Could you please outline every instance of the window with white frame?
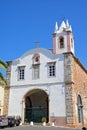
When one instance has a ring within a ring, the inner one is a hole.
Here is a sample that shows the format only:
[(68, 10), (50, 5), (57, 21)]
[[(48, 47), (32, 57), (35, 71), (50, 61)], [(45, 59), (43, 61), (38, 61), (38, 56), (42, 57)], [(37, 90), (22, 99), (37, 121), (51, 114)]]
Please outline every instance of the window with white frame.
[(20, 80), (24, 80), (25, 76), (25, 67), (23, 66), (19, 67), (18, 68), (18, 79)]
[(55, 66), (55, 62), (51, 63), (48, 63), (48, 77), (52, 77), (56, 76), (56, 74), (55, 69), (56, 71)]
[(39, 64), (35, 64), (34, 66), (33, 64), (33, 79), (38, 79), (39, 77), (39, 67), (40, 65)]

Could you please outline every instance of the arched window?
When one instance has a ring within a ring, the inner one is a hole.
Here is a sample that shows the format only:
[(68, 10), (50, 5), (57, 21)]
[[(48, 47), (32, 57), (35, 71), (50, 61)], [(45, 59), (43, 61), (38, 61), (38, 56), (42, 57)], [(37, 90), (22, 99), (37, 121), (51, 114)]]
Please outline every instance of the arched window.
[(40, 63), (40, 55), (37, 53), (36, 52), (32, 58), (32, 64), (35, 64)]
[(79, 123), (83, 123), (83, 109), (82, 100), (80, 95), (78, 95), (77, 98), (77, 103), (78, 115), (78, 121)]
[(64, 37), (60, 37), (59, 39), (60, 49), (64, 48)]

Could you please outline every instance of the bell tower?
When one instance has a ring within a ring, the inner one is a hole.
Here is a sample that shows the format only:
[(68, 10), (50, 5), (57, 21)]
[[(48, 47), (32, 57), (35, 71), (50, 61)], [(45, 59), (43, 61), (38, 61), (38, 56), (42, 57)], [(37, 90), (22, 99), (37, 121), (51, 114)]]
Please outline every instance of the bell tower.
[(70, 26), (67, 19), (66, 24), (63, 20), (59, 28), (58, 29), (58, 25), (56, 21), (55, 28), (53, 35), (53, 53), (56, 54), (60, 54), (68, 52), (72, 52), (74, 55), (74, 38), (72, 33), (72, 29), (71, 24)]

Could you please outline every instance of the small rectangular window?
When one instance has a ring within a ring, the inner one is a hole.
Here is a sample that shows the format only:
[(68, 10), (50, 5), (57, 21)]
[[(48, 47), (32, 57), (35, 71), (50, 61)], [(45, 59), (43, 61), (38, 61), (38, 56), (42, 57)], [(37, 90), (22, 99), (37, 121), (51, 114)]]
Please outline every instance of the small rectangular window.
[(56, 76), (55, 71), (55, 63), (49, 63), (48, 66), (48, 75), (49, 77), (53, 77)]
[(20, 80), (24, 80), (25, 76), (25, 67), (18, 67), (18, 79)]

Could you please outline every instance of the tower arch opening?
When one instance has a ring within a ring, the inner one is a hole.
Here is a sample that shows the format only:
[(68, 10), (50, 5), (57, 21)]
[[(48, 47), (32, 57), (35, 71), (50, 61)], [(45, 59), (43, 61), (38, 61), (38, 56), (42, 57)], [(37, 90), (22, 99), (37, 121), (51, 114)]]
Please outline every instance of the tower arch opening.
[(34, 89), (30, 91), (25, 95), (25, 115), (24, 120), (28, 122), (32, 121), (38, 123), (40, 123), (41, 122), (43, 117), (45, 117), (48, 123), (49, 119), (49, 108), (48, 97), (47, 93), (43, 90), (39, 89)]
[(62, 49), (64, 48), (64, 37), (62, 36), (60, 37), (59, 38), (59, 45), (60, 43), (59, 48)]

